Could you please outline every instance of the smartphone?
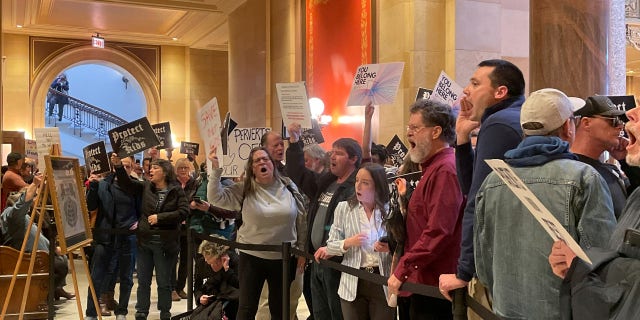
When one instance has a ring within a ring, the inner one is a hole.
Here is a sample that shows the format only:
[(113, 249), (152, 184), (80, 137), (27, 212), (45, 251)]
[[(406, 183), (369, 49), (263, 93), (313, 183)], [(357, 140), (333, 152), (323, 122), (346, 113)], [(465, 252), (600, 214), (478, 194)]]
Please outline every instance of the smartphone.
[(625, 233), (624, 239), (624, 243), (627, 244), (631, 245), (635, 247), (640, 247), (640, 231), (636, 229), (627, 229)]
[(388, 243), (389, 241), (389, 240), (388, 236), (384, 236), (380, 237), (378, 241), (382, 243)]
[(202, 201), (200, 197), (198, 196), (194, 196), (193, 198), (192, 196), (192, 201), (195, 201), (197, 203), (202, 203)]

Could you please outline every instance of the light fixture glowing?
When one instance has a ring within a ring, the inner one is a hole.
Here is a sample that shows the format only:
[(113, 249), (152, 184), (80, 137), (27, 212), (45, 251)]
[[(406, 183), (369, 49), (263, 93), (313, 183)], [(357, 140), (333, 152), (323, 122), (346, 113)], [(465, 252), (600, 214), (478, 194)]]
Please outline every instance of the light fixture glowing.
[(312, 118), (319, 118), (322, 114), (324, 111), (325, 106), (323, 101), (319, 98), (315, 97), (313, 97), (309, 99), (309, 104)]
[(173, 37), (172, 39), (173, 41), (177, 41), (179, 39), (177, 37)]
[(21, 25), (16, 25), (16, 28), (23, 28), (23, 26)]

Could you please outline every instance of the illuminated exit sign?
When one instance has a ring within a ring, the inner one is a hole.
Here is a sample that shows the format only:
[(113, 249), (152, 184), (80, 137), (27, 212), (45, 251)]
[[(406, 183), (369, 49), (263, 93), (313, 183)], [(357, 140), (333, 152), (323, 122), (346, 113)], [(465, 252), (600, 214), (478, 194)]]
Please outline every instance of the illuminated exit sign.
[(93, 36), (92, 39), (92, 46), (96, 48), (104, 48), (105, 43), (104, 38), (99, 37), (95, 36)]

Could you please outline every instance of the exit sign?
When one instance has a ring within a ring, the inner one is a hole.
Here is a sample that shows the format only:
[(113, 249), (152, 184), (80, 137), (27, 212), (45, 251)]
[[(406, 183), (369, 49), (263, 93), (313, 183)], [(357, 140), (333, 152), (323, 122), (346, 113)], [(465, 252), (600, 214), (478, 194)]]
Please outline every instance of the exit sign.
[(104, 48), (105, 43), (104, 38), (99, 37), (95, 36), (93, 36), (92, 39), (92, 46), (96, 48)]

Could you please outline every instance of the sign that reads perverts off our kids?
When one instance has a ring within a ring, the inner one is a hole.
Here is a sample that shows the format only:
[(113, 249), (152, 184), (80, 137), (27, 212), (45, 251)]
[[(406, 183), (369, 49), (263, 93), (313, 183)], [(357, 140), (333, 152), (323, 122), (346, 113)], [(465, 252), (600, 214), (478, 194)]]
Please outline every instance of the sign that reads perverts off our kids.
[(199, 153), (199, 145), (198, 143), (182, 141), (180, 147), (180, 153), (183, 154), (187, 154), (198, 155)]
[(85, 164), (89, 172), (94, 174), (98, 174), (110, 171), (109, 157), (106, 151), (106, 147), (103, 141), (99, 141), (99, 142), (89, 145), (83, 148), (83, 152), (85, 160)]
[(223, 173), (222, 174), (223, 177), (238, 177), (242, 174), (250, 153), (253, 148), (260, 146), (260, 140), (264, 134), (271, 130), (271, 128), (264, 127), (244, 128), (235, 127), (228, 135), (227, 149), (227, 155), (224, 155)]
[(110, 142), (114, 151), (121, 157), (132, 155), (158, 145), (160, 144), (158, 138), (146, 117), (144, 117), (126, 124), (108, 131)]
[(168, 122), (165, 122), (152, 125), (153, 130), (158, 137), (160, 143), (157, 147), (157, 149), (164, 149), (172, 147), (172, 143), (170, 123)]

